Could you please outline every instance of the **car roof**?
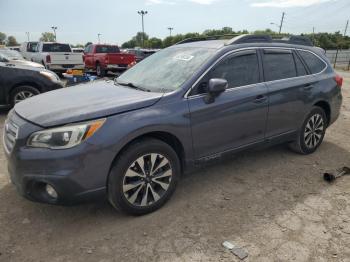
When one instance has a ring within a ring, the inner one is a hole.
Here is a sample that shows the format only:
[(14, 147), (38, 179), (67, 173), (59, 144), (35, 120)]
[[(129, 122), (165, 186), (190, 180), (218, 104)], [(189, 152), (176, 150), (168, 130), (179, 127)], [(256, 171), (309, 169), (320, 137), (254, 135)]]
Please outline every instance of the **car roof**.
[(269, 43), (264, 42), (262, 43), (255, 43), (233, 44), (228, 44), (230, 40), (208, 40), (204, 41), (198, 41), (180, 44), (173, 46), (183, 47), (204, 48), (208, 48), (220, 50), (232, 50), (246, 48), (277, 48), (300, 49), (309, 50), (314, 52), (318, 54), (324, 54), (324, 50), (321, 48), (313, 46), (300, 45), (294, 44), (281, 43), (277, 42)]

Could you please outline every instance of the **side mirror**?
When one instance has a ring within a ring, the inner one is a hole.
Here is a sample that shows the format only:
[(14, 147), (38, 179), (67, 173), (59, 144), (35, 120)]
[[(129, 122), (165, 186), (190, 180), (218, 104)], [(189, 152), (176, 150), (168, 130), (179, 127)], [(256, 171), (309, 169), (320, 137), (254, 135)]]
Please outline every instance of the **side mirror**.
[(228, 84), (227, 80), (219, 78), (214, 78), (209, 80), (208, 89), (208, 94), (209, 95), (205, 96), (205, 102), (208, 103), (212, 103), (214, 102), (216, 97), (218, 96), (227, 89), (228, 85)]

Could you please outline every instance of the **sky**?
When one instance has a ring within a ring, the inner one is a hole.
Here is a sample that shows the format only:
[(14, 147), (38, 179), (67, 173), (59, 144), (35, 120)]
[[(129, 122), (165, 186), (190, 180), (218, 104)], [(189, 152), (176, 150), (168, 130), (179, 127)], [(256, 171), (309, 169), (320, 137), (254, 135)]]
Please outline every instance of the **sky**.
[[(277, 31), (282, 15), (282, 11), (286, 13), (282, 31), (295, 34), (302, 33), (310, 33), (315, 26), (315, 32), (331, 32), (340, 31), (344, 33), (346, 22), (350, 17), (350, 0), (123, 0), (0, 0), (0, 32), (15, 36), (18, 42), (26, 41), (26, 32), (30, 32), (30, 41), (38, 40), (42, 32), (51, 31), (52, 25), (57, 27), (57, 41), (74, 44), (90, 42), (97, 42), (97, 34), (101, 33), (101, 42), (106, 43), (120, 44), (131, 39), (141, 28), (141, 17), (136, 11), (147, 10), (148, 14), (144, 16), (145, 26), (145, 32), (152, 37), (164, 38), (169, 35), (168, 27), (174, 27), (173, 34), (192, 32), (202, 32), (207, 29), (219, 29), (225, 26), (231, 27), (236, 31), (246, 29), (250, 31), (269, 28)], [(350, 35), (350, 26), (346, 35)]]

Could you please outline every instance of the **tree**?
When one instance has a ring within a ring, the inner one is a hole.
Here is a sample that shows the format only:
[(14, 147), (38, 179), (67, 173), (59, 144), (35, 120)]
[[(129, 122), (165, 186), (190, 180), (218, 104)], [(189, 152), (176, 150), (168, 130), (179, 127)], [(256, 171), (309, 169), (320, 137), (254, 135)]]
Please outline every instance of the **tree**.
[(162, 40), (158, 38), (154, 37), (152, 38), (150, 38), (147, 42), (147, 46), (150, 48), (158, 48), (156, 49), (162, 48)]
[(7, 39), (7, 46), (17, 46), (18, 44), (15, 37), (13, 36), (9, 36)]
[(148, 41), (149, 37), (146, 33), (140, 32), (138, 32), (134, 38), (133, 36), (133, 40), (137, 41), (136, 42), (137, 47), (138, 46), (142, 46), (143, 40), (146, 42), (147, 39)]
[(1, 32), (0, 33), (0, 44), (4, 43), (4, 42), (6, 38), (6, 34)]
[(122, 44), (122, 48), (133, 48), (137, 46), (135, 45), (137, 45), (135, 40), (133, 39), (130, 40)]
[(49, 32), (46, 32), (42, 33), (42, 34), (39, 40), (45, 42), (54, 42), (55, 40), (55, 35), (53, 33)]
[(91, 42), (87, 42), (85, 45), (86, 48), (88, 46), (94, 43)]

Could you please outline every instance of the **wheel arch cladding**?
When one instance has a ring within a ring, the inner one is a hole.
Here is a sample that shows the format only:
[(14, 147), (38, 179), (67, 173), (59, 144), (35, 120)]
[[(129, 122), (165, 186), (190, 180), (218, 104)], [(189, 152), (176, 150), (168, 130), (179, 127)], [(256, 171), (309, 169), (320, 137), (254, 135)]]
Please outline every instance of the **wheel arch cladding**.
[[(111, 164), (109, 172), (112, 168), (120, 155), (122, 155), (125, 150), (132, 144), (138, 141), (149, 138), (157, 139), (167, 144), (174, 150), (177, 155), (179, 159), (180, 163), (181, 172), (183, 172), (185, 164), (185, 151), (183, 146), (179, 139), (174, 135), (168, 132), (162, 131), (152, 131), (154, 132), (149, 132), (138, 136), (132, 139), (125, 144), (116, 155)], [(108, 182), (108, 178), (106, 182), (107, 184)]]
[(329, 104), (327, 103), (329, 102), (324, 101), (320, 101), (316, 103), (313, 105), (319, 107), (323, 109), (326, 115), (327, 119), (327, 125), (329, 124), (331, 116), (331, 109)]

